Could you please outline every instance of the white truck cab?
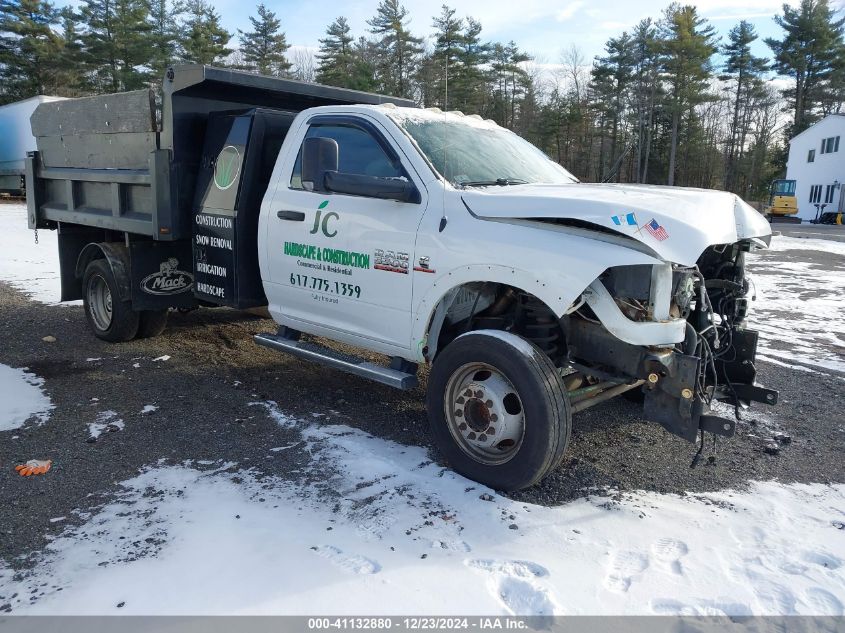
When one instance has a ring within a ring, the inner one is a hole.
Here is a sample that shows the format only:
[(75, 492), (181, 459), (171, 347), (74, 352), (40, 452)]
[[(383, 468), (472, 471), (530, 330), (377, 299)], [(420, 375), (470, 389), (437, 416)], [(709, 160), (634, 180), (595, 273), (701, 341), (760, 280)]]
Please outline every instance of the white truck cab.
[[(319, 360), (317, 353), (298, 342), (299, 332), (324, 337), (393, 357), (393, 367), (376, 379), (403, 387), (418, 363), (434, 363), (429, 383), (429, 410), (438, 444), (458, 470), (501, 488), (529, 486), (556, 463), (568, 437), (570, 413), (631, 389), (643, 389), (647, 415), (691, 440), (704, 430), (731, 435), (734, 423), (708, 414), (704, 405), (714, 397), (770, 400), (771, 391), (734, 393), (741, 378), (724, 373), (737, 362), (722, 360), (745, 313), (743, 252), (768, 244), (771, 228), (759, 214), (731, 193), (679, 188), (584, 184), (515, 134), (479, 117), (387, 105), (318, 107), (300, 113), (284, 141), (261, 210), (258, 233), (260, 268), (271, 315), (282, 327), (278, 337), (260, 337), (258, 342)], [(518, 456), (536, 418), (545, 416), (558, 430), (542, 441), (532, 466)], [(525, 415), (530, 400), (549, 399), (541, 413)], [(515, 372), (534, 377), (534, 384), (517, 390)], [(487, 357), (495, 351), (509, 358), (496, 364)], [(550, 386), (565, 402), (543, 392)], [(455, 346), (456, 359), (442, 359)], [(753, 335), (742, 330), (746, 348)], [(708, 386), (709, 372), (718, 378)]]

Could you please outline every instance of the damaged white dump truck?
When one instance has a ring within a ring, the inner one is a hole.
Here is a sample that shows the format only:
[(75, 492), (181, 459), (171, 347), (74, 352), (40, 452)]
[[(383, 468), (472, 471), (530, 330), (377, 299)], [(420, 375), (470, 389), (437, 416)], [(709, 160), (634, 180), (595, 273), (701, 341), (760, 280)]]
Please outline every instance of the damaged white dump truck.
[[(744, 265), (745, 253), (769, 245), (770, 224), (733, 194), (695, 189), (584, 184), (517, 135), (479, 117), (417, 109), (403, 100), (198, 66), (172, 68), (165, 77), (161, 124), (148, 93), (132, 93), (42, 105), (31, 119), (39, 150), (28, 158), (28, 205), (31, 228), (58, 228), (63, 300), (82, 298), (94, 334), (112, 342), (161, 333), (170, 308), (222, 305), (237, 308), (267, 305), (279, 331), (255, 336), (259, 344), (404, 389), (416, 387), (418, 364), (428, 364), (427, 405), (435, 444), (455, 471), (498, 489), (519, 489), (536, 483), (559, 463), (569, 440), (573, 414), (627, 392), (642, 403), (643, 417), (692, 442), (708, 432), (731, 437), (736, 420), (712, 413), (716, 400), (738, 408), (754, 401), (775, 405), (777, 392), (755, 385), (756, 332), (744, 328), (749, 288)], [(382, 366), (335, 350), (301, 334), (330, 339), (386, 356)]]

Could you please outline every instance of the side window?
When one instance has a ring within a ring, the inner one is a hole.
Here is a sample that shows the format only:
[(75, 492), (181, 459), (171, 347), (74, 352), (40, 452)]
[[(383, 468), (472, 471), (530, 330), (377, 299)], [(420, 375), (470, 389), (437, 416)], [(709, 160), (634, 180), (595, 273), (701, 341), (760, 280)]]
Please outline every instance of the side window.
[[(368, 131), (352, 125), (332, 124), (313, 124), (309, 128), (304, 138), (321, 137), (332, 138), (337, 142), (339, 153), (339, 172), (344, 173), (366, 175), (387, 178), (397, 178), (406, 177), (401, 164), (393, 161), (376, 139)], [(301, 164), (302, 148), (300, 148), (291, 177), (290, 187), (296, 189), (302, 189), (301, 172)]]

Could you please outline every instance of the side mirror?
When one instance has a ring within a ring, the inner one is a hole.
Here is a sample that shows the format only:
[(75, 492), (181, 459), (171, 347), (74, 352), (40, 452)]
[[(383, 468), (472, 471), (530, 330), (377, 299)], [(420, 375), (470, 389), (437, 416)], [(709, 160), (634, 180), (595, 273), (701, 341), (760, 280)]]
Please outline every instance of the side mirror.
[(394, 178), (388, 178), (357, 174), (338, 173), (337, 171), (327, 171), (324, 176), (325, 190), (338, 193), (374, 198), (394, 200), (407, 203), (421, 203), (421, 195), (413, 183), (404, 179)]
[(325, 191), (325, 172), (337, 172), (339, 151), (337, 142), (333, 139), (324, 137), (313, 137), (304, 139), (302, 153), (301, 176), (304, 188), (315, 191)]

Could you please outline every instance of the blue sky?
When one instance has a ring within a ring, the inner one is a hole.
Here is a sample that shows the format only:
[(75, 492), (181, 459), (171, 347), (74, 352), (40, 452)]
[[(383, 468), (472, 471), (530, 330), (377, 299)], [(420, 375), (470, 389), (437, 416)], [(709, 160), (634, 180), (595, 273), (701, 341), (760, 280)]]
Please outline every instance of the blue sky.
[[(454, 0), (448, 4), (456, 9), (459, 15), (471, 15), (482, 22), (484, 39), (503, 41), (514, 40), (521, 48), (536, 56), (542, 62), (552, 64), (559, 62), (562, 51), (575, 43), (588, 61), (601, 52), (606, 38), (619, 34), (646, 17), (658, 18), (669, 0), (567, 0), (559, 3), (546, 0)], [(357, 0), (347, 3), (340, 3), (329, 0), (266, 0), (265, 4), (281, 18), (289, 43), (296, 46), (316, 47), (328, 24), (339, 15), (346, 15), (356, 36), (366, 34), (366, 20), (375, 13), (378, 0)], [(782, 0), (702, 0), (694, 3), (723, 36), (736, 22), (744, 18), (753, 23), (762, 37), (778, 35), (780, 31), (771, 18), (781, 10)], [(431, 17), (439, 12), (443, 0), (407, 0), (403, 3), (409, 10), (412, 31), (418, 35), (431, 35)], [(216, 0), (215, 4), (229, 30), (249, 28), (248, 13), (254, 12), (249, 0)], [(761, 42), (756, 53), (767, 54), (768, 48)]]

